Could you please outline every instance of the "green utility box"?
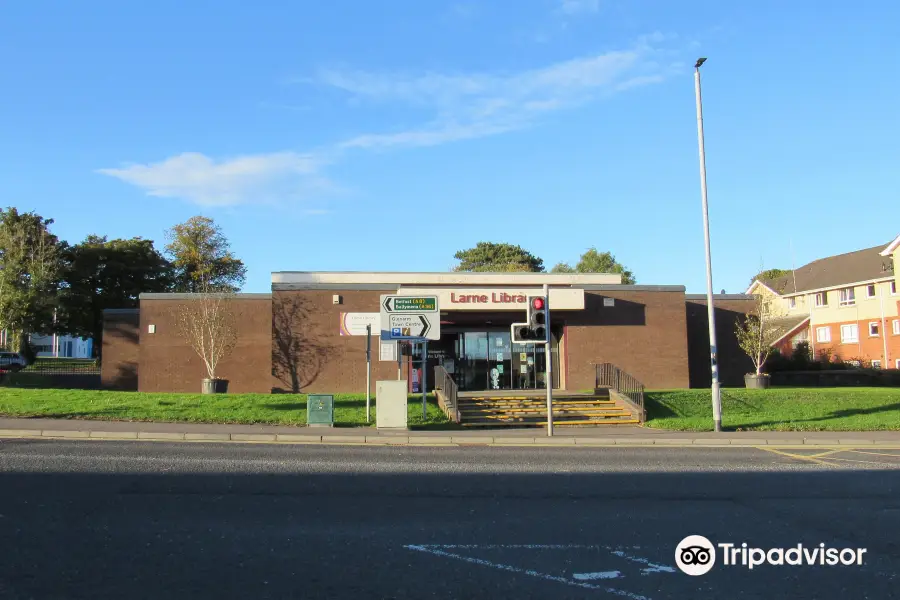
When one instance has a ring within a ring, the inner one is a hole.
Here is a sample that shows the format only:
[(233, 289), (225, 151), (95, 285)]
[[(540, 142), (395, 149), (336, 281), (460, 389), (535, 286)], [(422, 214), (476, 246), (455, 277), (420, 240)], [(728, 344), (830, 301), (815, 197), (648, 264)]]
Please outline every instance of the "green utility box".
[(318, 426), (320, 427), (333, 426), (334, 422), (334, 401), (332, 395), (312, 394), (308, 396), (307, 411), (307, 422), (308, 426)]

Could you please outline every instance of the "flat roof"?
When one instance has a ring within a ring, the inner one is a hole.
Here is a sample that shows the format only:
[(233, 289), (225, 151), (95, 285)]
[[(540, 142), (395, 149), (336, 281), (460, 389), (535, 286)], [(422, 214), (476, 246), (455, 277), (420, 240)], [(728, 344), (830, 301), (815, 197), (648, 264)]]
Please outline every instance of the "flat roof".
[[(192, 293), (176, 293), (143, 293), (139, 294), (139, 300), (166, 300), (189, 299), (194, 299), (200, 297), (200, 294)], [(272, 293), (236, 293), (227, 295), (230, 297), (234, 297), (238, 299), (271, 299)]]
[(600, 273), (582, 274), (556, 273), (432, 272), (323, 272), (301, 271), (272, 272), (272, 284), (369, 284), (438, 286), (443, 285), (576, 285), (586, 285), (621, 284), (621, 275), (616, 273)]

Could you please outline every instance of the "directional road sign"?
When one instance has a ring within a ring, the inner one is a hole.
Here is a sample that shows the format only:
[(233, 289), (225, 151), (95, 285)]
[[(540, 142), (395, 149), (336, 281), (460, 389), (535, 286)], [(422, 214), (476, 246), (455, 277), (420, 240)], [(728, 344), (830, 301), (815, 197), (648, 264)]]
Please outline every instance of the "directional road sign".
[(381, 340), (408, 340), (419, 341), (440, 339), (440, 316), (437, 296), (413, 296), (381, 295)]

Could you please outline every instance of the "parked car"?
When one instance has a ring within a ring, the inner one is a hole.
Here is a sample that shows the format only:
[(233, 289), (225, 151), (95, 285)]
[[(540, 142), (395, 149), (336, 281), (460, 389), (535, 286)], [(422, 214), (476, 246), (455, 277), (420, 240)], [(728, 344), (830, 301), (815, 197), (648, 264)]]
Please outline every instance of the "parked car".
[(20, 354), (11, 352), (0, 352), (0, 371), (10, 371), (14, 372), (25, 368), (27, 364), (24, 358)]

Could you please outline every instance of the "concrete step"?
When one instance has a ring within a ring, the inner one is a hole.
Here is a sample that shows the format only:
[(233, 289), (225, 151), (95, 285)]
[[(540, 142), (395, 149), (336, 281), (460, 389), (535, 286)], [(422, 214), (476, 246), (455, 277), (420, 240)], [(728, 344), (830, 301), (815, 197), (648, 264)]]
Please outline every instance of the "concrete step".
[[(539, 419), (546, 419), (546, 413), (533, 413), (531, 414), (520, 414), (516, 415), (504, 414), (493, 414), (471, 415), (463, 419), (463, 423), (482, 421), (527, 421)], [(630, 417), (634, 415), (628, 411), (622, 410), (615, 412), (591, 413), (576, 413), (562, 414), (554, 412), (554, 419), (606, 419), (622, 417)]]
[[(523, 428), (530, 427), (546, 427), (546, 420), (540, 421), (502, 421), (480, 422), (463, 422), (462, 426), (466, 428), (519, 427)], [(554, 419), (554, 426), (580, 426), (603, 425), (630, 425), (639, 424), (639, 420), (632, 418), (620, 418), (616, 419), (586, 420), (575, 420), (567, 421)]]
[[(547, 413), (547, 406), (536, 406), (528, 408), (460, 408), (458, 411), (465, 415), (511, 414), (516, 414)], [(567, 407), (553, 406), (553, 413), (575, 413), (588, 412), (605, 413), (629, 410), (622, 406), (585, 406)]]
[[(458, 406), (527, 406), (546, 405), (546, 400), (524, 401), (477, 401), (458, 401)], [(571, 405), (571, 406), (594, 405), (614, 405), (618, 402), (611, 400), (553, 400), (553, 405), (558, 406)]]

